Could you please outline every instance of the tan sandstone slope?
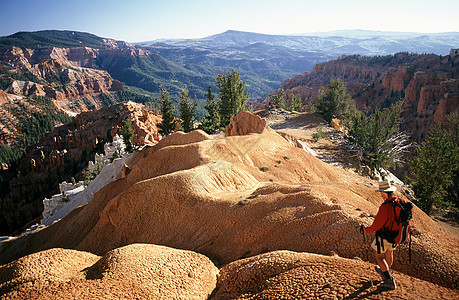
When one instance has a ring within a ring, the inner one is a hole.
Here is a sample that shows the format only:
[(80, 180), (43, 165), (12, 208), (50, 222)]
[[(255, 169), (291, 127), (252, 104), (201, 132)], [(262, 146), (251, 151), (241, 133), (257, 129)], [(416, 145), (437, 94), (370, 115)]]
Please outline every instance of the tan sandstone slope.
[(193, 252), (146, 244), (132, 244), (110, 251), (102, 257), (85, 252), (55, 248), (27, 256), (0, 267), (0, 293), (2, 299), (182, 299), (414, 299), (459, 299), (459, 294), (453, 290), (397, 272), (392, 272), (398, 286), (394, 291), (384, 290), (377, 285), (378, 274), (370, 271), (372, 264), (358, 260), (289, 251), (275, 251), (230, 263), (219, 270), (215, 266), (207, 257)]
[(172, 249), (167, 247), (144, 244), (133, 244), (109, 252), (102, 257), (89, 253), (72, 250), (56, 248), (29, 255), (0, 268), (0, 282), (5, 284), (0, 284), (0, 295), (8, 299), (161, 299), (205, 299), (211, 294), (215, 287), (218, 270), (208, 258), (200, 254), (190, 251)]
[[(246, 134), (213, 139), (199, 130), (187, 134), (177, 133), (163, 140), (155, 146), (143, 151), (140, 158), (126, 177), (112, 183), (100, 190), (89, 204), (74, 211), (61, 221), (41, 231), (4, 243), (0, 249), (1, 263), (9, 262), (27, 254), (56, 247), (80, 250), (102, 255), (113, 249), (134, 243), (150, 243), (199, 252), (211, 258), (218, 266), (266, 252), (288, 250), (329, 255), (333, 253), (346, 258), (359, 257), (366, 261), (374, 262), (372, 250), (368, 248), (372, 238), (369, 234), (364, 241), (357, 228), (360, 223), (370, 225), (382, 200), (374, 182), (327, 164), (291, 144), (266, 125), (265, 121), (249, 113), (243, 113), (233, 119), (228, 134)], [(413, 227), (412, 263), (408, 263), (408, 246), (402, 245), (396, 252), (394, 270), (454, 289), (458, 289), (459, 265), (459, 238), (452, 236), (415, 206)]]

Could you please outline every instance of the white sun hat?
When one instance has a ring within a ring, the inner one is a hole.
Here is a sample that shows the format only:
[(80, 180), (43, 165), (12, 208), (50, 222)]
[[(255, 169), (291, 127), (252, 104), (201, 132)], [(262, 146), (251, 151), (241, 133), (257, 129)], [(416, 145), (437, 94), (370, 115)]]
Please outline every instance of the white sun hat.
[(380, 182), (379, 183), (379, 187), (378, 191), (385, 192), (394, 192), (397, 188), (395, 186), (391, 185), (391, 183), (387, 181), (382, 181)]

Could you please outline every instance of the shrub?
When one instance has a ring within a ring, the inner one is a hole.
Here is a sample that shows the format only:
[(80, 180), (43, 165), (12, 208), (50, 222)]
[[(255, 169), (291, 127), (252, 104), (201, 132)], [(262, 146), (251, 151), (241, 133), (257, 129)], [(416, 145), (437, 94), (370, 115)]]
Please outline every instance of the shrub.
[(385, 108), (382, 112), (377, 109), (371, 116), (367, 116), (360, 112), (355, 111), (346, 122), (348, 129), (346, 137), (351, 146), (349, 150), (355, 153), (362, 163), (368, 166), (373, 173), (378, 173), (384, 177), (380, 169), (393, 167), (402, 162), (402, 157), (410, 145), (408, 142), (408, 136), (399, 130), (399, 124), (400, 114), (402, 107), (400, 102), (389, 108)]
[(123, 141), (126, 147), (126, 152), (132, 152), (133, 148), (132, 143), (132, 137), (133, 137), (135, 133), (133, 129), (132, 124), (129, 118), (128, 118), (123, 121), (123, 125), (121, 133), (123, 137)]
[(89, 185), (100, 173), (102, 171), (103, 167), (109, 163), (108, 161), (102, 161), (104, 162), (99, 162), (95, 164), (94, 168), (91, 170), (86, 170), (84, 173), (84, 182), (85, 186)]
[(291, 97), (291, 101), (289, 109), (291, 111), (295, 111), (299, 112), (301, 111), (302, 101), (301, 97), (294, 94), (292, 94)]
[(428, 133), (424, 141), (420, 144), (415, 144), (415, 154), (409, 161), (410, 174), (408, 179), (413, 188), (417, 198), (419, 207), (428, 214), (430, 214), (434, 206), (441, 207), (458, 205), (458, 187), (457, 189), (459, 174), (459, 124), (457, 113), (449, 117), (452, 124), (452, 129), (447, 129), (438, 124)]
[(355, 104), (352, 98), (347, 92), (346, 87), (341, 79), (337, 79), (335, 80), (331, 80), (330, 84), (326, 88), (322, 87), (319, 91), (317, 106), (318, 111), (322, 113), (325, 119), (329, 122), (331, 122), (332, 118), (341, 118), (349, 114), (350, 112), (355, 111)]
[(317, 129), (317, 132), (312, 135), (313, 140), (316, 142), (320, 140), (323, 136), (322, 126), (320, 124)]

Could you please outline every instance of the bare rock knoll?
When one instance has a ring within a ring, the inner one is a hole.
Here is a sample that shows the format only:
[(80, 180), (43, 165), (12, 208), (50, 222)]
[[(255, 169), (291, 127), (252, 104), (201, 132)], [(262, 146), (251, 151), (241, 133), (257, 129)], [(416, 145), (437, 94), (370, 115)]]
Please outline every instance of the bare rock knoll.
[[(149, 243), (190, 250), (204, 254), (220, 265), (262, 253), (278, 250), (288, 250), (329, 255), (333, 253), (346, 258), (358, 257), (373, 262), (373, 251), (369, 247), (371, 237), (363, 241), (357, 226), (362, 223), (369, 225), (383, 199), (376, 189), (374, 182), (325, 163), (291, 144), (267, 126), (262, 132), (214, 139), (200, 131), (169, 136), (145, 151), (127, 176), (102, 188), (87, 205), (79, 208), (60, 221), (45, 229), (2, 244), (0, 248), (0, 263), (5, 263), (34, 252), (57, 247), (87, 251), (100, 255), (118, 247), (135, 243)], [(415, 206), (414, 219), (412, 264), (408, 262), (408, 247), (402, 244), (396, 252), (394, 268), (403, 273), (456, 289), (459, 272), (459, 241)], [(233, 118), (234, 123), (241, 118)]]
[(374, 273), (367, 271), (374, 266), (363, 261), (305, 253), (297, 253), (289, 251), (278, 251), (236, 261), (225, 266), (220, 270), (217, 287), (213, 299), (347, 299), (457, 299), (459, 294), (449, 289), (396, 272), (393, 275), (398, 285), (397, 289), (393, 291), (384, 291), (377, 286), (377, 278)]
[(0, 267), (0, 291), (3, 295), (2, 299), (134, 299), (207, 299), (215, 287), (218, 270), (208, 258), (200, 254), (189, 251), (172, 249), (167, 247), (144, 244), (134, 244), (110, 251), (101, 258), (91, 253), (65, 249), (52, 249), (30, 255)]
[(397, 272), (393, 274), (399, 287), (394, 291), (385, 291), (377, 286), (379, 275), (370, 271), (372, 264), (358, 260), (289, 251), (275, 251), (230, 263), (219, 270), (207, 257), (193, 252), (146, 244), (133, 244), (110, 251), (102, 257), (86, 252), (56, 248), (32, 254), (0, 267), (0, 291), (3, 295), (2, 299), (121, 299), (307, 299), (457, 299), (459, 294), (453, 290)]

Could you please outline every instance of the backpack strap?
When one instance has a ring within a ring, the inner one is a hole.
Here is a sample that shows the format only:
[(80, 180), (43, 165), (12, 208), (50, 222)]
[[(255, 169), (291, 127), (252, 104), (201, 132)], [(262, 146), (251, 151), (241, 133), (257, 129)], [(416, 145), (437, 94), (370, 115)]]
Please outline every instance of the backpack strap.
[[(394, 210), (394, 218), (398, 225), (402, 224), (401, 223), (401, 213), (402, 207), (399, 203), (403, 200), (400, 198), (396, 198), (394, 201), (394, 206), (393, 204)], [(401, 210), (400, 211), (399, 217), (397, 218), (396, 210), (396, 206), (399, 206)]]
[(363, 242), (365, 245), (366, 240), (365, 242), (365, 233), (364, 226), (362, 223), (360, 226), (360, 233), (362, 233), (363, 237)]

